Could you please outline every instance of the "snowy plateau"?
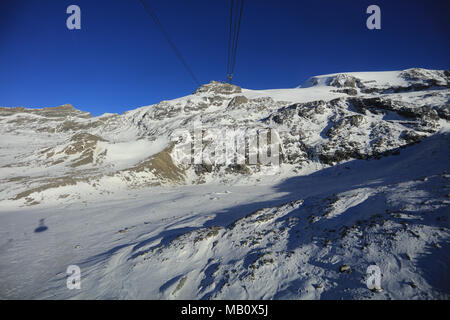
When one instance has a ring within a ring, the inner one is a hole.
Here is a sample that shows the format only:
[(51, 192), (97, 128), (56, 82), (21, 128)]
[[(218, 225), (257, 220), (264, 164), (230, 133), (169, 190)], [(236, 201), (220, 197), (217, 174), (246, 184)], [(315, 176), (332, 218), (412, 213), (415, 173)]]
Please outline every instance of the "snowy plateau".
[[(401, 71), (344, 73), (312, 77), (296, 89), (252, 90), (214, 81), (199, 88), (191, 95), (118, 114), (105, 114), (94, 117), (69, 105), (36, 109), (0, 107), (0, 299), (450, 299), (450, 158), (450, 71), (415, 68)], [(203, 148), (217, 139), (217, 130), (276, 130), (280, 144), (280, 164), (275, 166), (258, 163), (224, 164), (184, 163), (177, 160), (191, 155), (176, 133), (181, 129), (191, 131), (196, 123), (202, 123)], [(72, 265), (80, 266), (81, 288), (69, 290), (67, 268)], [(367, 268), (374, 265), (379, 266), (381, 290), (369, 290)]]

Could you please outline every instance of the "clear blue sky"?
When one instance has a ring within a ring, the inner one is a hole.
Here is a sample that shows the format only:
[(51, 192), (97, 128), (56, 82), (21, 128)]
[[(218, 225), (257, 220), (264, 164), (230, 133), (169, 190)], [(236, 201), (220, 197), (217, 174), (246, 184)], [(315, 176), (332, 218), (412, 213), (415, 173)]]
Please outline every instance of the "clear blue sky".
[[(77, 108), (97, 115), (107, 112), (120, 112), (193, 93), (197, 87), (169, 47), (166, 41), (138, 0), (0, 0), (0, 106), (44, 107), (71, 103)], [(285, 88), (297, 86), (312, 75), (351, 71), (397, 70), (413, 67), (440, 69), (450, 69), (450, 18), (450, 1), (410, 0), (369, 1), (363, 0), (295, 0), (245, 0), (234, 82), (243, 87), (252, 89)], [(230, 0), (147, 0), (202, 84), (213, 80), (225, 80)], [(380, 5), (382, 15), (382, 30), (369, 31), (366, 27), (366, 8), (371, 4)], [(66, 7), (76, 3), (81, 9), (81, 30), (67, 30), (66, 25)]]

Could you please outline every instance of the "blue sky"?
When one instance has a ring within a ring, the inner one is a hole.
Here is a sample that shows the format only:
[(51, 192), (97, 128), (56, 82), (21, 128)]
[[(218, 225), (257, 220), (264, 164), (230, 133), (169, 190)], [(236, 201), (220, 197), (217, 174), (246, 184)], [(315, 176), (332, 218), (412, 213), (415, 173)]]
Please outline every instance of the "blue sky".
[[(121, 113), (127, 110), (190, 94), (197, 86), (177, 59), (159, 30), (137, 0), (1, 0), (0, 5), (0, 106), (45, 107), (70, 103), (77, 108), (97, 115), (107, 112)], [(396, 70), (416, 67), (450, 69), (449, 20), (450, 1), (400, 0), (378, 1), (354, 0), (277, 1), (259, 0), (245, 0), (234, 82), (245, 88), (258, 89), (295, 87), (311, 76), (335, 72)], [(213, 80), (225, 80), (230, 0), (159, 1), (147, 0), (202, 84)], [(382, 30), (367, 30), (366, 25), (366, 8), (373, 3), (381, 6)], [(66, 7), (76, 3), (81, 9), (81, 30), (67, 30), (66, 25)]]

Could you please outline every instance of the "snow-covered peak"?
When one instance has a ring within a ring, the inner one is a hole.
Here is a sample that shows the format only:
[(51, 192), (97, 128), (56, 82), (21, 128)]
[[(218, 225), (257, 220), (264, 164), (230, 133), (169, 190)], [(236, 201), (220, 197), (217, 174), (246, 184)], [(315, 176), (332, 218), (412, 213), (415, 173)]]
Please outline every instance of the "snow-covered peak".
[(0, 116), (14, 115), (19, 114), (29, 114), (36, 115), (48, 118), (61, 118), (68, 117), (72, 116), (80, 118), (89, 118), (93, 116), (88, 112), (81, 111), (77, 109), (70, 104), (65, 104), (60, 106), (55, 107), (33, 108), (15, 107), (11, 108), (7, 107), (0, 107)]
[(364, 72), (355, 72), (331, 74), (316, 76), (310, 78), (297, 88), (303, 88), (327, 86), (340, 88), (344, 87), (359, 88), (366, 92), (373, 92), (379, 90), (406, 90), (422, 89), (426, 87), (439, 86), (448, 87), (450, 72), (442, 70), (432, 70), (417, 68), (413, 68), (401, 71)]

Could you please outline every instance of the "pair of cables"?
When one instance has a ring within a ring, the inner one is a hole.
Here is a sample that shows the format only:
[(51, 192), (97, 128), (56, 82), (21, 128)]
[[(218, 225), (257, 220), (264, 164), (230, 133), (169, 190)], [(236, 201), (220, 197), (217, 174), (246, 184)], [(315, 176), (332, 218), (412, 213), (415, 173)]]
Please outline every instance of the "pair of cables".
[(242, 17), (244, 0), (237, 0), (235, 5), (234, 0), (231, 0), (230, 18), (229, 31), (228, 48), (227, 67), (227, 79), (230, 84), (233, 78), (236, 61), (236, 55), (237, 51), (240, 28)]

